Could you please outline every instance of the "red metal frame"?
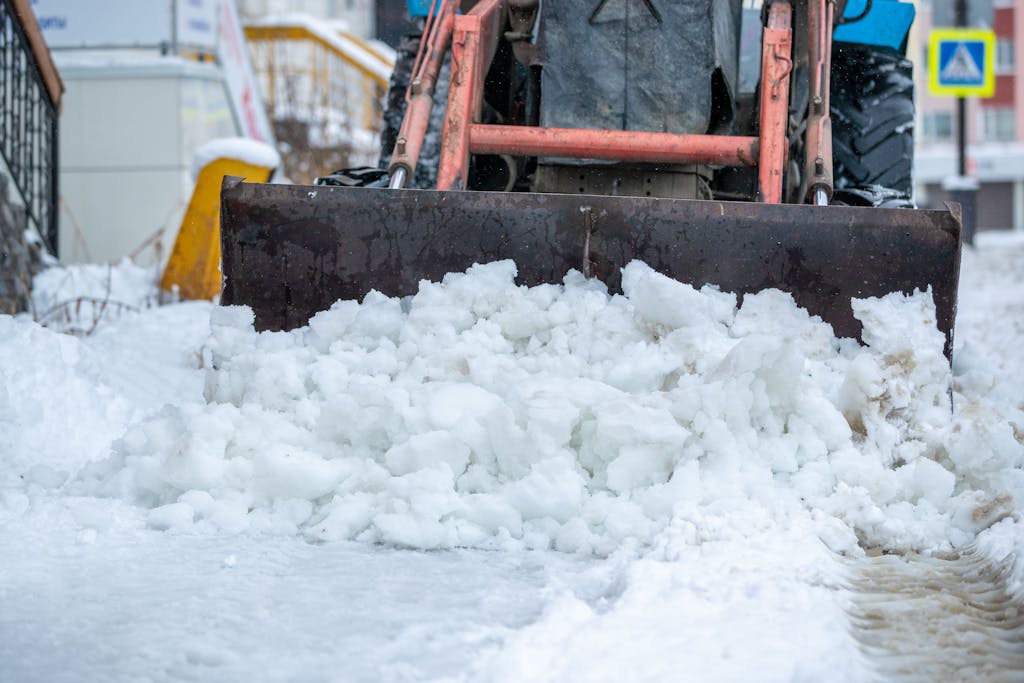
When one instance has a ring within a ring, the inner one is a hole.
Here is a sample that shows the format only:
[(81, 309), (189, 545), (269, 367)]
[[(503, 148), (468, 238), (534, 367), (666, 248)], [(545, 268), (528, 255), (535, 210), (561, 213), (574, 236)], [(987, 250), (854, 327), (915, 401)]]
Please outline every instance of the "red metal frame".
[(667, 163), (700, 163), (730, 166), (756, 166), (758, 162), (758, 138), (705, 135), (679, 135), (666, 133), (550, 128), (473, 124), (470, 128), (470, 152), (476, 154), (506, 154), (516, 156), (553, 156), (638, 162)]
[(768, 203), (780, 203), (782, 196), (782, 172), (786, 162), (789, 89), (792, 61), (791, 5), (781, 0), (772, 3), (763, 39), (762, 64), (763, 84), (761, 97), (759, 137), (692, 135), (627, 131), (609, 131), (485, 125), (479, 123), (484, 79), (496, 49), (504, 7), (504, 0), (484, 0), (466, 15), (455, 17), (452, 44), (452, 76), (446, 117), (442, 132), (442, 145), (437, 188), (441, 190), (465, 190), (471, 153), (505, 154), (525, 156), (545, 156), (659, 163), (700, 163), (730, 166), (758, 166), (758, 200)]
[(459, 6), (457, 0), (434, 0), (431, 16), (425, 28), (424, 35), (418, 51), (406, 97), (408, 104), (392, 155), (389, 172), (393, 178), (401, 168), (405, 177), (412, 177), (422, 148), (432, 111), (434, 90), (452, 34), (454, 19)]
[[(808, 0), (808, 29), (809, 91), (810, 97), (807, 126), (805, 173), (807, 179), (807, 197), (816, 203), (828, 202), (833, 193), (832, 139), (830, 112), (830, 94), (831, 29), (833, 22), (834, 3), (830, 0)], [(824, 197), (818, 197), (819, 193), (823, 193)]]
[(467, 14), (456, 17), (452, 46), (451, 79), (447, 113), (442, 131), (442, 144), (438, 175), (438, 190), (464, 190), (468, 173), (470, 152), (469, 143), (471, 125), (479, 121), (482, 102), (484, 77), (496, 51), (504, 7), (503, 0), (483, 0)]
[(758, 162), (759, 183), (757, 200), (767, 203), (780, 203), (782, 198), (783, 174), (788, 148), (788, 108), (792, 67), (792, 53), (791, 6), (786, 2), (773, 2), (770, 7), (768, 19), (762, 38), (762, 85), (760, 95), (760, 156)]

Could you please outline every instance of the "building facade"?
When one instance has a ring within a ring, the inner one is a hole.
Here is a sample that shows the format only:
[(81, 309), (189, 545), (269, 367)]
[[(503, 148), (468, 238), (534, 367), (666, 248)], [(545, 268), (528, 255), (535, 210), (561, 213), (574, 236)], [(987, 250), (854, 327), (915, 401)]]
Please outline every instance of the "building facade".
[(325, 19), (346, 22), (348, 31), (362, 38), (371, 38), (375, 36), (376, 0), (238, 0), (239, 11), (244, 21), (259, 20), (271, 16), (279, 16), (296, 13), (306, 14), (318, 19)]
[[(1020, 75), (1019, 63), (1024, 51), (1024, 2), (1011, 0), (994, 0), (985, 12), (972, 16), (972, 26), (992, 29), (996, 35), (996, 91), (992, 98), (968, 98), (966, 105), (967, 131), (967, 175), (976, 178), (979, 183), (978, 207), (978, 229), (1024, 229), (1024, 79)], [(928, 36), (933, 28), (949, 26), (952, 0), (926, 0), (917, 3), (918, 15), (908, 51), (915, 64), (917, 107), (915, 174), (918, 205), (936, 209), (949, 197), (943, 186), (957, 174), (957, 106), (955, 98), (932, 96), (928, 90)]]

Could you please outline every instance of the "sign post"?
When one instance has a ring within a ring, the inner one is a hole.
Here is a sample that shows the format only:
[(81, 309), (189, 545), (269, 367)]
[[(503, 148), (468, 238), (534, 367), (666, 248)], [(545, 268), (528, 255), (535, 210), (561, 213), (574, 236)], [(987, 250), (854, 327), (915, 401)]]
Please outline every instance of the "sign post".
[[(977, 179), (967, 176), (966, 151), (966, 113), (965, 98), (969, 96), (990, 97), (995, 93), (995, 36), (993, 31), (961, 28), (932, 30), (929, 43), (929, 90), (933, 95), (957, 97), (958, 145), (958, 176), (947, 179), (945, 185), (953, 200), (962, 205), (964, 241), (972, 245), (976, 224)], [(966, 24), (966, 0), (956, 0), (956, 19), (959, 26)]]

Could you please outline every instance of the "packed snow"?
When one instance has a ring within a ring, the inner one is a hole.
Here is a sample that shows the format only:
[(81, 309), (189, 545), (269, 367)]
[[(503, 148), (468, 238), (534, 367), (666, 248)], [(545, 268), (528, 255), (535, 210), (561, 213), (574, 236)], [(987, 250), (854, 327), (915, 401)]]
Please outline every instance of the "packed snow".
[(563, 283), (521, 288), (509, 261), (478, 265), (401, 301), (371, 293), (362, 304), (342, 301), (293, 332), (255, 333), (250, 310), (195, 302), (156, 306), (155, 275), (126, 263), (106, 271), (50, 270), (36, 282), (37, 309), (50, 311), (75, 298), (109, 302), (101, 309), (64, 308), (63, 326), (43, 327), (26, 316), (0, 319), (0, 544), (9, 549), (0, 572), (0, 680), (541, 680), (862, 681), (875, 675), (850, 630), (849, 562), (878, 553), (950, 554), (971, 547), (1008, 571), (1010, 591), (1024, 598), (1024, 532), (1019, 518), (1024, 487), (1024, 367), (1017, 349), (1024, 336), (1024, 238), (980, 235), (978, 249), (965, 251), (954, 364), (949, 368), (928, 291), (856, 302), (866, 345), (835, 338), (830, 328), (775, 290), (745, 297), (681, 285), (636, 262), (624, 271), (622, 295), (571, 272)]

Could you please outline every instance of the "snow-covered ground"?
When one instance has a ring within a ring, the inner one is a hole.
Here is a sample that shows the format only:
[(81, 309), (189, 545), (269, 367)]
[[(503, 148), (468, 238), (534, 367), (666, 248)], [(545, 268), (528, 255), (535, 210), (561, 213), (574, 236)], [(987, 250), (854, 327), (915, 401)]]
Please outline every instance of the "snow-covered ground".
[[(635, 263), (624, 277), (626, 296), (612, 296), (577, 277), (560, 286), (516, 288), (508, 263), (474, 268), (403, 302), (371, 297), (364, 305), (340, 304), (294, 334), (254, 334), (246, 311), (193, 302), (156, 307), (155, 274), (129, 265), (47, 271), (36, 282), (36, 309), (50, 326), (0, 315), (0, 681), (252, 680), (257, 681), (866, 681), (890, 675), (858, 629), (866, 601), (857, 591), (877, 555), (955, 557), (962, 552), (998, 571), (1013, 607), (1024, 603), (1024, 354), (1024, 238), (984, 234), (964, 255), (954, 369), (950, 374), (927, 294), (860, 303), (869, 347), (841, 340), (777, 292), (749, 297), (739, 311), (730, 295), (682, 287)], [(926, 654), (955, 668), (962, 653), (939, 639)]]

